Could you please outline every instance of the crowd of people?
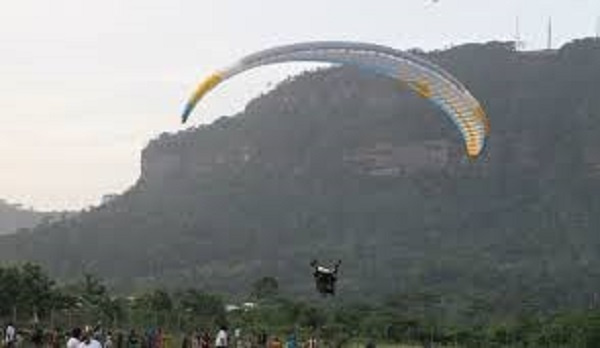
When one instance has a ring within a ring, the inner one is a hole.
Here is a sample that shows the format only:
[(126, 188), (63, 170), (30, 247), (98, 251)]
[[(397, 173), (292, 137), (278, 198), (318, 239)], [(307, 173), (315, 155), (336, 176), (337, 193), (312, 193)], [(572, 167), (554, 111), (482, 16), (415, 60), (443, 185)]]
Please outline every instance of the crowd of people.
[(240, 329), (234, 329), (231, 337), (227, 327), (222, 326), (218, 329), (213, 337), (208, 330), (199, 330), (185, 334), (181, 338), (166, 334), (161, 328), (154, 328), (141, 332), (134, 329), (127, 331), (117, 331), (113, 332), (106, 330), (99, 326), (82, 328), (76, 327), (68, 332), (64, 332), (59, 329), (55, 329), (51, 331), (45, 331), (38, 327), (18, 331), (13, 323), (8, 323), (4, 328), (2, 346), (8, 348), (24, 348), (28, 347), (45, 348), (181, 348), (317, 348), (317, 338), (310, 336), (301, 345), (294, 333), (290, 333), (284, 340), (277, 336), (270, 336), (263, 331), (242, 336)]
[(284, 340), (276, 335), (270, 336), (264, 331), (257, 332), (252, 334), (242, 335), (239, 329), (234, 330), (230, 338), (226, 327), (221, 327), (217, 333), (214, 341), (207, 332), (199, 333), (198, 332), (186, 335), (180, 348), (273, 348), (317, 348), (317, 339), (313, 336), (308, 337), (303, 343), (299, 341), (295, 333), (290, 333)]

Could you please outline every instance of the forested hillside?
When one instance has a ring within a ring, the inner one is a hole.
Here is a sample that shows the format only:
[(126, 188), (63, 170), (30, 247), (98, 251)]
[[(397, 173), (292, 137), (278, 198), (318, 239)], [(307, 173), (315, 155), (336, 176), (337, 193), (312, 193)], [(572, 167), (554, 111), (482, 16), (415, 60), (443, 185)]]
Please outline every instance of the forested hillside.
[(160, 284), (192, 285), (211, 290), (245, 292), (253, 281), (264, 276), (276, 276), (283, 291), (301, 294), (312, 293), (310, 259), (342, 260), (341, 297), (388, 296), (403, 293), (440, 293), (439, 305), (447, 314), (468, 313), (470, 306), (486, 306), (500, 315), (506, 312), (595, 306), (600, 285), (600, 112), (600, 40), (575, 41), (556, 51), (516, 52), (511, 43), (472, 44), (426, 54), (429, 58), (458, 76), (484, 105), (493, 127), (484, 157), (474, 162), (465, 158), (458, 132), (442, 112), (391, 80), (348, 69), (337, 68), (301, 74), (250, 103), (244, 112), (201, 127), (162, 136), (151, 142), (143, 152), (141, 178), (128, 192), (106, 204), (76, 217), (0, 239), (0, 257), (5, 260), (32, 260), (40, 262), (62, 278), (84, 270), (104, 276), (123, 289)]

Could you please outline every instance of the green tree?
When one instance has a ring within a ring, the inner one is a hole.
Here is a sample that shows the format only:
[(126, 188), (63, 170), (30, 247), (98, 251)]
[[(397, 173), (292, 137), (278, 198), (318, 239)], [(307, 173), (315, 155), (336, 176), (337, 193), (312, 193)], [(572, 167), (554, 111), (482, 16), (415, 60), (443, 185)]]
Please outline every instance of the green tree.
[(89, 304), (97, 306), (101, 304), (108, 295), (107, 289), (102, 280), (98, 277), (92, 274), (86, 273), (82, 282), (81, 287), (81, 295), (83, 300)]
[(38, 316), (46, 314), (50, 310), (53, 303), (53, 290), (54, 282), (42, 269), (40, 265), (30, 263), (26, 263), (21, 267), (19, 285), (20, 290), (17, 299), (18, 306), (27, 312), (32, 314), (33, 318), (38, 318)]
[(155, 289), (150, 295), (149, 299), (151, 308), (156, 311), (161, 311), (165, 312), (173, 310), (173, 302), (168, 292), (160, 289)]
[(19, 296), (21, 287), (20, 282), (20, 270), (15, 266), (0, 267), (0, 313), (4, 316), (10, 315), (17, 310)]
[(279, 284), (276, 278), (267, 276), (261, 278), (252, 284), (252, 297), (258, 300), (273, 298), (278, 295), (279, 291)]
[(223, 301), (220, 296), (204, 292), (194, 289), (189, 289), (180, 294), (180, 307), (184, 310), (199, 316), (218, 316), (224, 314), (225, 308)]

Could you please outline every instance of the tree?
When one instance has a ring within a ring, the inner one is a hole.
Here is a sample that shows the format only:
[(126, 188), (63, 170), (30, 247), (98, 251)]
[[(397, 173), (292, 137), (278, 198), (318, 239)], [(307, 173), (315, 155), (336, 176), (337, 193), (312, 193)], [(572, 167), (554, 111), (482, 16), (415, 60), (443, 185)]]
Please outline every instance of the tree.
[(0, 314), (6, 316), (12, 314), (12, 312), (16, 310), (18, 303), (18, 299), (20, 291), (20, 272), (18, 268), (13, 266), (14, 267), (8, 267), (0, 268)]
[(222, 298), (216, 295), (203, 292), (196, 289), (189, 289), (179, 294), (179, 306), (184, 311), (197, 316), (212, 317), (224, 316), (225, 312), (225, 308)]
[(258, 300), (261, 300), (275, 297), (279, 291), (279, 284), (276, 278), (267, 276), (259, 279), (252, 285), (252, 297)]
[(155, 311), (163, 312), (167, 312), (173, 310), (173, 303), (169, 293), (165, 291), (160, 289), (156, 289), (149, 294), (148, 302), (151, 309)]
[(107, 289), (102, 280), (98, 277), (92, 274), (86, 273), (82, 282), (80, 286), (80, 295), (85, 304), (93, 306), (99, 306), (105, 302), (108, 297), (108, 293)]
[(317, 307), (313, 306), (306, 306), (302, 311), (300, 315), (299, 322), (302, 325), (308, 327), (312, 329), (317, 329), (322, 327), (326, 323), (327, 319), (326, 313), (321, 309)]
[(30, 263), (26, 263), (21, 268), (19, 286), (20, 290), (17, 299), (18, 305), (26, 311), (32, 314), (34, 319), (38, 319), (38, 316), (46, 313), (51, 309), (53, 297), (53, 291), (54, 281), (42, 270), (41, 266)]
[(38, 319), (40, 315), (47, 314), (54, 304), (55, 289), (54, 291), (54, 282), (42, 269), (39, 265), (31, 263), (26, 263), (19, 266), (11, 266), (0, 268), (0, 314), (5, 315), (13, 315), (19, 312), (24, 312), (32, 315), (34, 319)]

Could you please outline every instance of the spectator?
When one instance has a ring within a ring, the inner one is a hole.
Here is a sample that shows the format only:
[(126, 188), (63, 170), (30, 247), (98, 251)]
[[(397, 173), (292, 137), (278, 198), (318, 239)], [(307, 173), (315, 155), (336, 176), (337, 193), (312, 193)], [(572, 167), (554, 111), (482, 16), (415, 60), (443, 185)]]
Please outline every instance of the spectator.
[(209, 333), (207, 331), (203, 331), (205, 332), (200, 336), (199, 344), (199, 348), (210, 348), (210, 344), (211, 340)]
[(36, 325), (33, 330), (32, 332), (31, 341), (33, 343), (34, 347), (40, 348), (43, 346), (44, 342), (44, 333), (42, 328)]
[(50, 334), (49, 339), (49, 347), (52, 348), (60, 348), (61, 336), (60, 330), (59, 328), (55, 328)]
[(258, 334), (257, 341), (257, 343), (259, 348), (267, 348), (268, 338), (267, 334), (264, 330), (260, 330), (262, 331)]
[(124, 337), (123, 332), (119, 330), (119, 332), (117, 334), (116, 344), (117, 348), (123, 348), (125, 347), (124, 342)]
[(104, 348), (113, 348), (112, 335), (113, 334), (109, 331), (108, 331), (106, 336), (104, 344)]
[(181, 348), (191, 348), (192, 346), (192, 338), (190, 334), (186, 333), (183, 338), (182, 343), (182, 344)]
[(317, 340), (314, 336), (310, 336), (305, 345), (303, 346), (306, 348), (316, 348), (318, 347)]
[(127, 348), (140, 348), (140, 340), (135, 330), (136, 329), (131, 329), (127, 339)]
[(297, 348), (297, 344), (296, 337), (295, 333), (292, 332), (288, 337), (287, 341), (286, 342), (286, 348)]
[(94, 331), (90, 330), (86, 330), (80, 343), (79, 348), (102, 348), (102, 346), (100, 342), (94, 338)]
[(12, 323), (10, 322), (9, 322), (5, 330), (5, 343), (7, 348), (12, 348), (16, 346), (16, 330)]
[(283, 348), (283, 345), (279, 338), (276, 335), (269, 343), (268, 348)]
[(80, 328), (76, 327), (75, 329), (74, 327), (71, 333), (71, 336), (67, 342), (66, 347), (69, 348), (79, 348), (79, 346), (81, 342), (81, 336), (82, 332)]
[(221, 327), (217, 334), (215, 342), (215, 347), (218, 348), (227, 348), (228, 346), (228, 342), (227, 329), (225, 326), (221, 326)]
[(156, 331), (155, 338), (154, 347), (152, 348), (163, 348), (164, 346), (164, 335), (162, 330), (163, 329), (159, 327)]

